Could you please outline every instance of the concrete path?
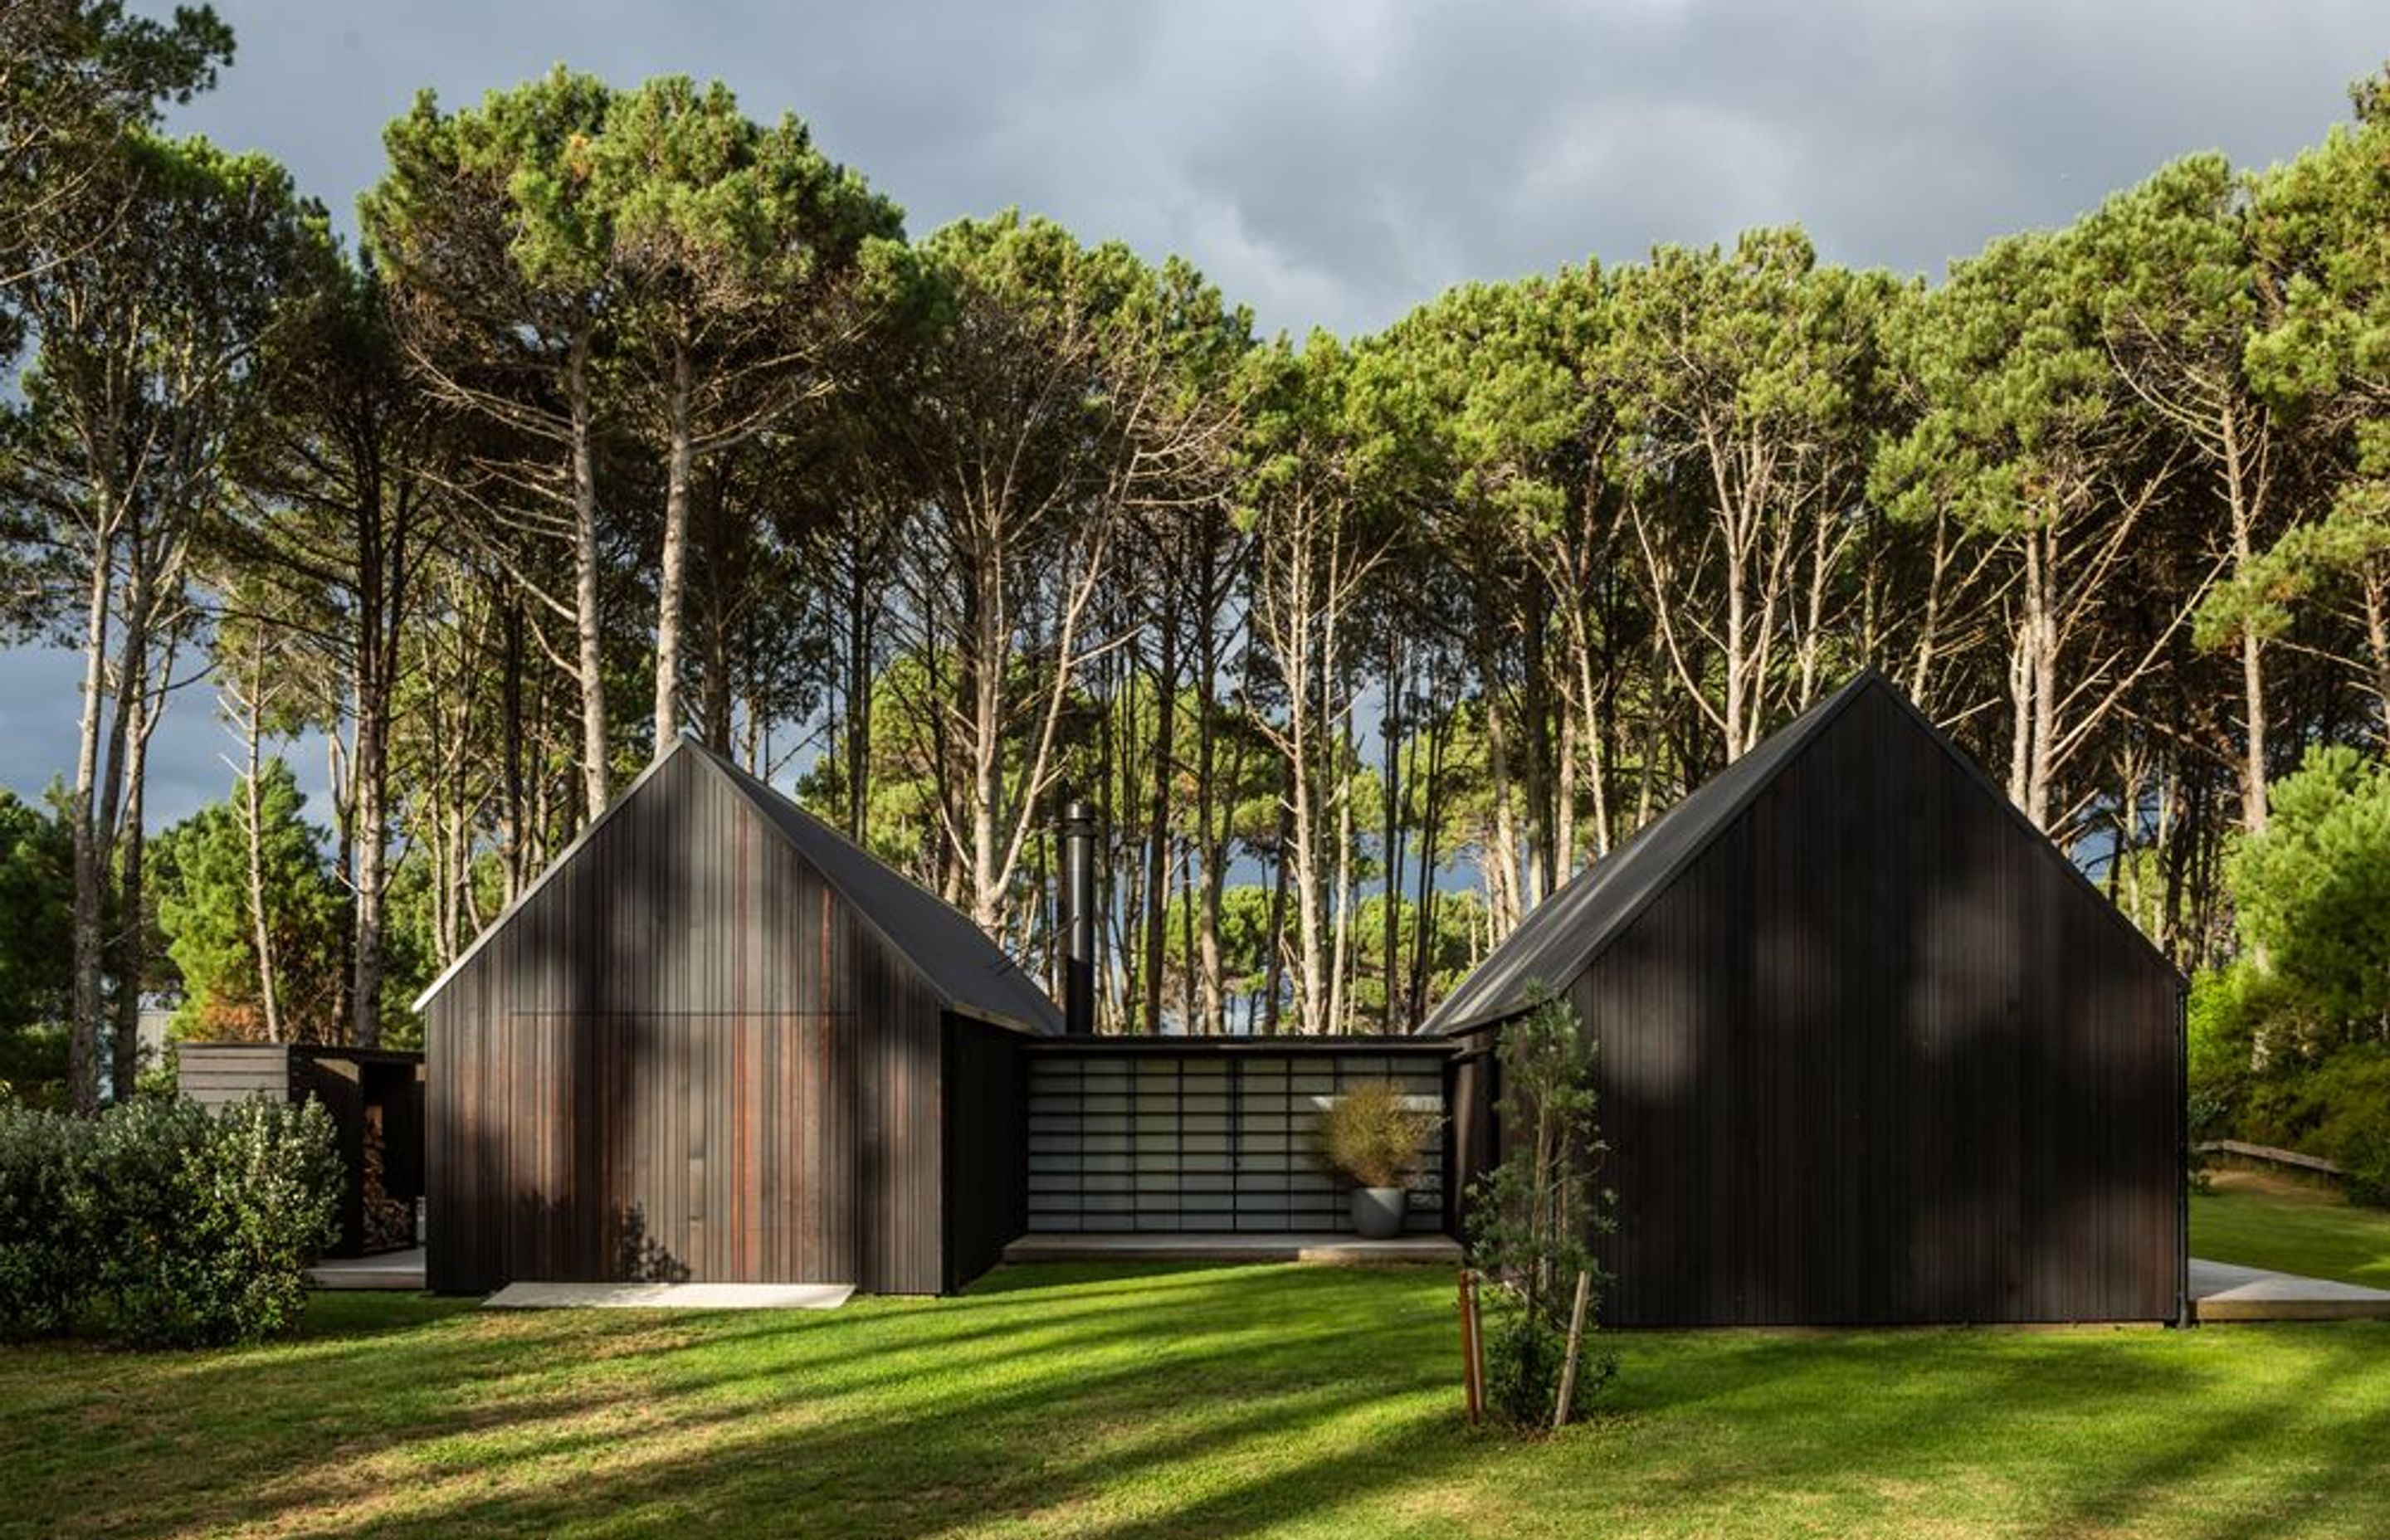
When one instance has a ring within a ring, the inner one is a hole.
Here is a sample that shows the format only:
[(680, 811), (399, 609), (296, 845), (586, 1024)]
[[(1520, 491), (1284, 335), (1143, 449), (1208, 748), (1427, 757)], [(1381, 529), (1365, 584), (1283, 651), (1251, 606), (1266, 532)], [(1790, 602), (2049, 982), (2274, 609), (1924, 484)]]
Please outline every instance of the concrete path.
[(852, 1285), (807, 1284), (803, 1285), (704, 1283), (700, 1284), (517, 1282), (507, 1286), (482, 1302), (488, 1308), (664, 1308), (748, 1310), (760, 1309), (832, 1310), (843, 1304), (854, 1292)]
[(357, 1258), (324, 1259), (306, 1270), (303, 1279), (310, 1288), (331, 1290), (422, 1290), (425, 1287), (425, 1251), (419, 1248)]
[(1383, 1240), (1368, 1240), (1348, 1234), (1154, 1233), (1030, 1234), (1009, 1244), (1004, 1254), (1007, 1262), (1134, 1261), (1299, 1262), (1327, 1264), (1410, 1263), (1457, 1264), (1463, 1255), (1459, 1243), (1443, 1235), (1407, 1235)]
[(2190, 1285), (2197, 1318), (2203, 1322), (2319, 1320), (2363, 1318), (2390, 1319), (2390, 1290), (2191, 1258), (2190, 1264)]

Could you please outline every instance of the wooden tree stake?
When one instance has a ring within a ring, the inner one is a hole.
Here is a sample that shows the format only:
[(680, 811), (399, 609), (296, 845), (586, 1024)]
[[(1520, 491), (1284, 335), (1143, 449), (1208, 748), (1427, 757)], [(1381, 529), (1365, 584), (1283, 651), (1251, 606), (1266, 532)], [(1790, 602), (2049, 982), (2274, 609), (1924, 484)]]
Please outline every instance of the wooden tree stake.
[(1464, 1366), (1464, 1381), (1468, 1418), (1472, 1428), (1480, 1423), (1483, 1414), (1483, 1365), (1476, 1280), (1472, 1271), (1463, 1266), (1458, 1275), (1458, 1287)]
[(1555, 1432), (1567, 1422), (1578, 1370), (1584, 1328), (1588, 1309), (1591, 1279), (1590, 1269), (1580, 1271), (1574, 1293), (1563, 1369), (1554, 1416), (1553, 1426)]

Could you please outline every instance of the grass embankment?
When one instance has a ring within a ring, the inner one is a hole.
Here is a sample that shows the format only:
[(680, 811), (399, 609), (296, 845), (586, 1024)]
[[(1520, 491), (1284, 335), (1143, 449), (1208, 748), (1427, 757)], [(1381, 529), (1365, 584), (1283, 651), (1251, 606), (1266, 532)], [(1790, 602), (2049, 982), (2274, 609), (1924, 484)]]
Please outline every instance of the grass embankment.
[(2210, 1191), (2191, 1197), (2191, 1251), (2202, 1258), (2390, 1290), (2390, 1212), (2350, 1205), (2324, 1183), (2266, 1169), (2235, 1165), (2210, 1173)]
[(1278, 1534), (2382, 1536), (2390, 1518), (2390, 1325), (2051, 1332), (1710, 1333), (1619, 1336), (1623, 1373), (1600, 1418), (1553, 1441), (1522, 1444), (1459, 1426), (1450, 1278), (1437, 1270), (1048, 1266), (1009, 1269), (957, 1301), (860, 1300), (836, 1314), (501, 1313), (396, 1296), (319, 1296), (299, 1341), (254, 1350), (147, 1356), (53, 1348), (0, 1351), (0, 1535), (57, 1536), (618, 1534), (1160, 1537)]

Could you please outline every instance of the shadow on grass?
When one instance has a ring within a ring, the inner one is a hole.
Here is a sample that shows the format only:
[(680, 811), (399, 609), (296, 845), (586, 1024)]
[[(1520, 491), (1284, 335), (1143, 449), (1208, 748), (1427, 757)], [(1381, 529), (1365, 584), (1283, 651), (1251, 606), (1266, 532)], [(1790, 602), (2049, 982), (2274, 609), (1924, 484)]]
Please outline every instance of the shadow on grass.
[[(2390, 1331), (2328, 1327), (2278, 1334), (1732, 1333), (1618, 1336), (1625, 1368), (1602, 1421), (1553, 1441), (1522, 1445), (1458, 1425), (1450, 1307), (1441, 1277), (1279, 1267), (1154, 1269), (1075, 1264), (1014, 1273), (960, 1301), (862, 1301), (830, 1315), (564, 1312), (518, 1315), (407, 1306), (393, 1328), (364, 1303), (326, 1310), (291, 1347), (164, 1361), (149, 1393), (110, 1392), (106, 1365), (46, 1354), (0, 1390), (10, 1495), (0, 1533), (153, 1536), (250, 1527), (287, 1535), (589, 1532), (933, 1535), (999, 1528), (1128, 1540), (1275, 1533), (1776, 1532), (1814, 1500), (1842, 1532), (1901, 1533), (1924, 1521), (2053, 1536), (2105, 1528), (2230, 1540), (2300, 1527), (2380, 1533), (2390, 1396), (2375, 1370)], [(96, 1484), (144, 1493), (140, 1508), (78, 1506)], [(37, 1404), (58, 1426), (35, 1435), (16, 1413)]]

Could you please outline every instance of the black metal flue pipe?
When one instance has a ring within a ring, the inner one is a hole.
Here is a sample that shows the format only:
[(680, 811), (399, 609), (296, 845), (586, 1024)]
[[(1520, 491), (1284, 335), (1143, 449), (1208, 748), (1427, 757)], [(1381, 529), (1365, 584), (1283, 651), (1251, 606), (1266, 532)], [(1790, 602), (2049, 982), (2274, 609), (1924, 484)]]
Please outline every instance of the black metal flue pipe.
[(1088, 802), (1072, 801), (1065, 806), (1061, 827), (1063, 968), (1063, 1007), (1066, 1033), (1077, 1035), (1093, 1034), (1095, 1018), (1095, 958), (1098, 902), (1095, 873), (1096, 810)]

